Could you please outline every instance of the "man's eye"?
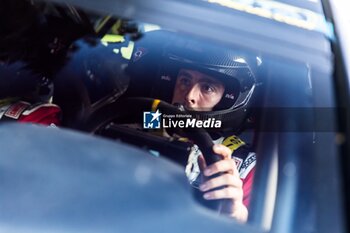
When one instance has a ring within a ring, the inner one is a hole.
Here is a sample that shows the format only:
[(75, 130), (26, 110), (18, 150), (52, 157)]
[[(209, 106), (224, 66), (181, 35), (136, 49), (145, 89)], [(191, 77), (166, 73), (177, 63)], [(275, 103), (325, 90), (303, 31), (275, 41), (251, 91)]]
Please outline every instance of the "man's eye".
[(215, 87), (209, 84), (204, 84), (203, 83), (202, 88), (206, 93), (210, 93), (215, 92)]
[(186, 77), (180, 79), (180, 84), (186, 86), (190, 86), (191, 84), (191, 80), (188, 78), (184, 78)]

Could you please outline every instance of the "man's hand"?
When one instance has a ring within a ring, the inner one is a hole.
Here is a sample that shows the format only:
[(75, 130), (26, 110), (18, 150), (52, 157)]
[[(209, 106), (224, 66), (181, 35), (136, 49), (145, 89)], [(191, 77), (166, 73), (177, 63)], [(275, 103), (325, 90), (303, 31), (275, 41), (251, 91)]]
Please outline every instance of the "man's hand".
[[(243, 205), (243, 193), (242, 182), (239, 175), (235, 162), (231, 157), (231, 150), (227, 147), (221, 144), (217, 144), (213, 146), (213, 151), (223, 159), (209, 166), (207, 166), (203, 156), (199, 156), (198, 160), (201, 171), (204, 176), (209, 177), (216, 174), (220, 174), (220, 175), (210, 179), (200, 185), (200, 190), (204, 193), (203, 197), (208, 200), (229, 199), (230, 206), (228, 206), (228, 212), (227, 214), (241, 222), (246, 222), (248, 217), (248, 212), (247, 208)], [(222, 188), (217, 190), (212, 190), (219, 187)]]

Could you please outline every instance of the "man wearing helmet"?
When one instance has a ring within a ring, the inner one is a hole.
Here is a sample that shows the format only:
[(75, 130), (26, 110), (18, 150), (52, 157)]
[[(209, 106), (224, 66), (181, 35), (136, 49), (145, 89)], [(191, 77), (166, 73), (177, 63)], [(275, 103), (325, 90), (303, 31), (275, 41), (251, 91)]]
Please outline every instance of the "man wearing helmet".
[[(207, 167), (206, 162), (198, 148), (194, 147), (190, 156), (186, 171), (188, 177), (191, 183), (205, 193), (203, 197), (208, 200), (223, 199), (232, 199), (231, 211), (226, 212), (239, 221), (247, 221), (248, 213), (246, 206), (249, 203), (243, 203), (243, 198), (247, 196), (243, 190), (243, 183), (240, 177), (240, 174), (235, 164), (235, 160), (231, 158), (232, 151), (228, 147), (218, 143), (213, 148), (214, 153), (221, 156), (222, 160)], [(223, 96), (225, 88), (224, 84), (215, 78), (195, 70), (185, 69), (181, 69), (176, 80), (173, 97), (173, 103), (183, 105), (186, 109), (200, 111), (211, 111), (219, 102)], [(200, 171), (207, 177), (222, 173), (222, 175), (216, 177), (205, 181), (200, 181), (199, 175)], [(217, 190), (213, 190), (224, 186), (224, 188)]]
[[(211, 136), (214, 142), (213, 151), (222, 159), (208, 166), (198, 146), (194, 145), (191, 151), (186, 168), (187, 177), (193, 186), (203, 192), (203, 198), (207, 200), (217, 200), (228, 199), (230, 204), (222, 212), (242, 222), (246, 221), (248, 217), (248, 209), (252, 187), (256, 160), (255, 153), (240, 139), (233, 134), (241, 132), (247, 119), (248, 108), (255, 86), (255, 77), (245, 58), (232, 51), (223, 50), (209, 44), (183, 37), (164, 31), (157, 31), (146, 33), (142, 41), (136, 44), (131, 61), (131, 76), (140, 76), (144, 79), (142, 90), (152, 90), (151, 97), (163, 100), (182, 107), (198, 119), (216, 119), (222, 121), (222, 129), (211, 131)], [(150, 68), (154, 65), (154, 61), (160, 61), (155, 70)]]
[(225, 89), (224, 84), (212, 77), (198, 71), (194, 70), (185, 69), (181, 69), (178, 75), (175, 86), (173, 96), (173, 103), (180, 103), (184, 105), (188, 109), (192, 109), (198, 111), (208, 111), (212, 110), (214, 106), (218, 104), (222, 97)]

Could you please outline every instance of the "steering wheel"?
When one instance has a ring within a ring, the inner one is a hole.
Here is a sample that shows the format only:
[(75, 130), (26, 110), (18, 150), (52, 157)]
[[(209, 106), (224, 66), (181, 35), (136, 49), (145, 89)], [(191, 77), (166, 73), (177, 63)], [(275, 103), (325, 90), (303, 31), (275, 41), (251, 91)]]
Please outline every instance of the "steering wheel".
[[(120, 119), (127, 119), (133, 121), (127, 123), (142, 122), (143, 112), (150, 111), (157, 109), (164, 114), (186, 114), (184, 108), (175, 106), (166, 102), (150, 98), (136, 97), (120, 99), (99, 109), (93, 113), (91, 115), (85, 123), (82, 129), (91, 133), (103, 136), (112, 137), (113, 139), (113, 131), (112, 133), (107, 129), (115, 129), (112, 123)], [(176, 133), (182, 136), (186, 137), (199, 147), (206, 161), (207, 165), (210, 165), (222, 159), (213, 152), (212, 148), (214, 144), (210, 135), (204, 128), (192, 128), (189, 130), (184, 128), (180, 130), (176, 130)], [(209, 201), (202, 198), (203, 194), (198, 190), (194, 188), (194, 192), (196, 199), (209, 208), (221, 211), (228, 200), (214, 200)], [(143, 140), (141, 135), (134, 130), (133, 135), (139, 139), (135, 141)]]
[[(157, 103), (156, 108), (160, 110), (161, 113), (170, 115), (182, 114), (186, 114), (186, 110), (180, 107), (175, 106), (166, 102), (151, 98), (135, 97), (129, 97), (131, 98), (126, 98), (115, 101), (93, 112), (80, 128), (85, 131), (95, 134), (99, 134), (103, 135), (102, 131), (106, 128), (110, 127), (111, 122), (117, 121), (119, 119), (127, 119), (129, 123), (142, 122), (143, 112), (152, 111), (152, 107)], [(180, 130), (176, 130), (176, 133), (186, 137), (189, 139), (200, 148), (207, 163), (209, 165), (218, 161), (222, 158), (212, 152), (212, 146), (214, 145), (210, 136), (206, 130), (202, 128), (192, 128), (189, 130), (184, 128)]]

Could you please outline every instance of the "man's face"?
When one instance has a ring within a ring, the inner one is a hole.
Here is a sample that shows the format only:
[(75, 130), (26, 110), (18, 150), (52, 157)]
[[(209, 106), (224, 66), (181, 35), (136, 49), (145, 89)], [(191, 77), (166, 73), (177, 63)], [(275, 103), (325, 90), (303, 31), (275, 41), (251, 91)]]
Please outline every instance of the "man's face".
[(187, 69), (181, 69), (179, 73), (177, 78), (176, 83), (174, 90), (172, 104), (178, 103), (184, 105), (187, 109), (199, 111), (211, 111), (216, 104), (218, 104), (222, 97), (225, 89), (223, 84), (217, 80), (212, 77), (198, 71)]

